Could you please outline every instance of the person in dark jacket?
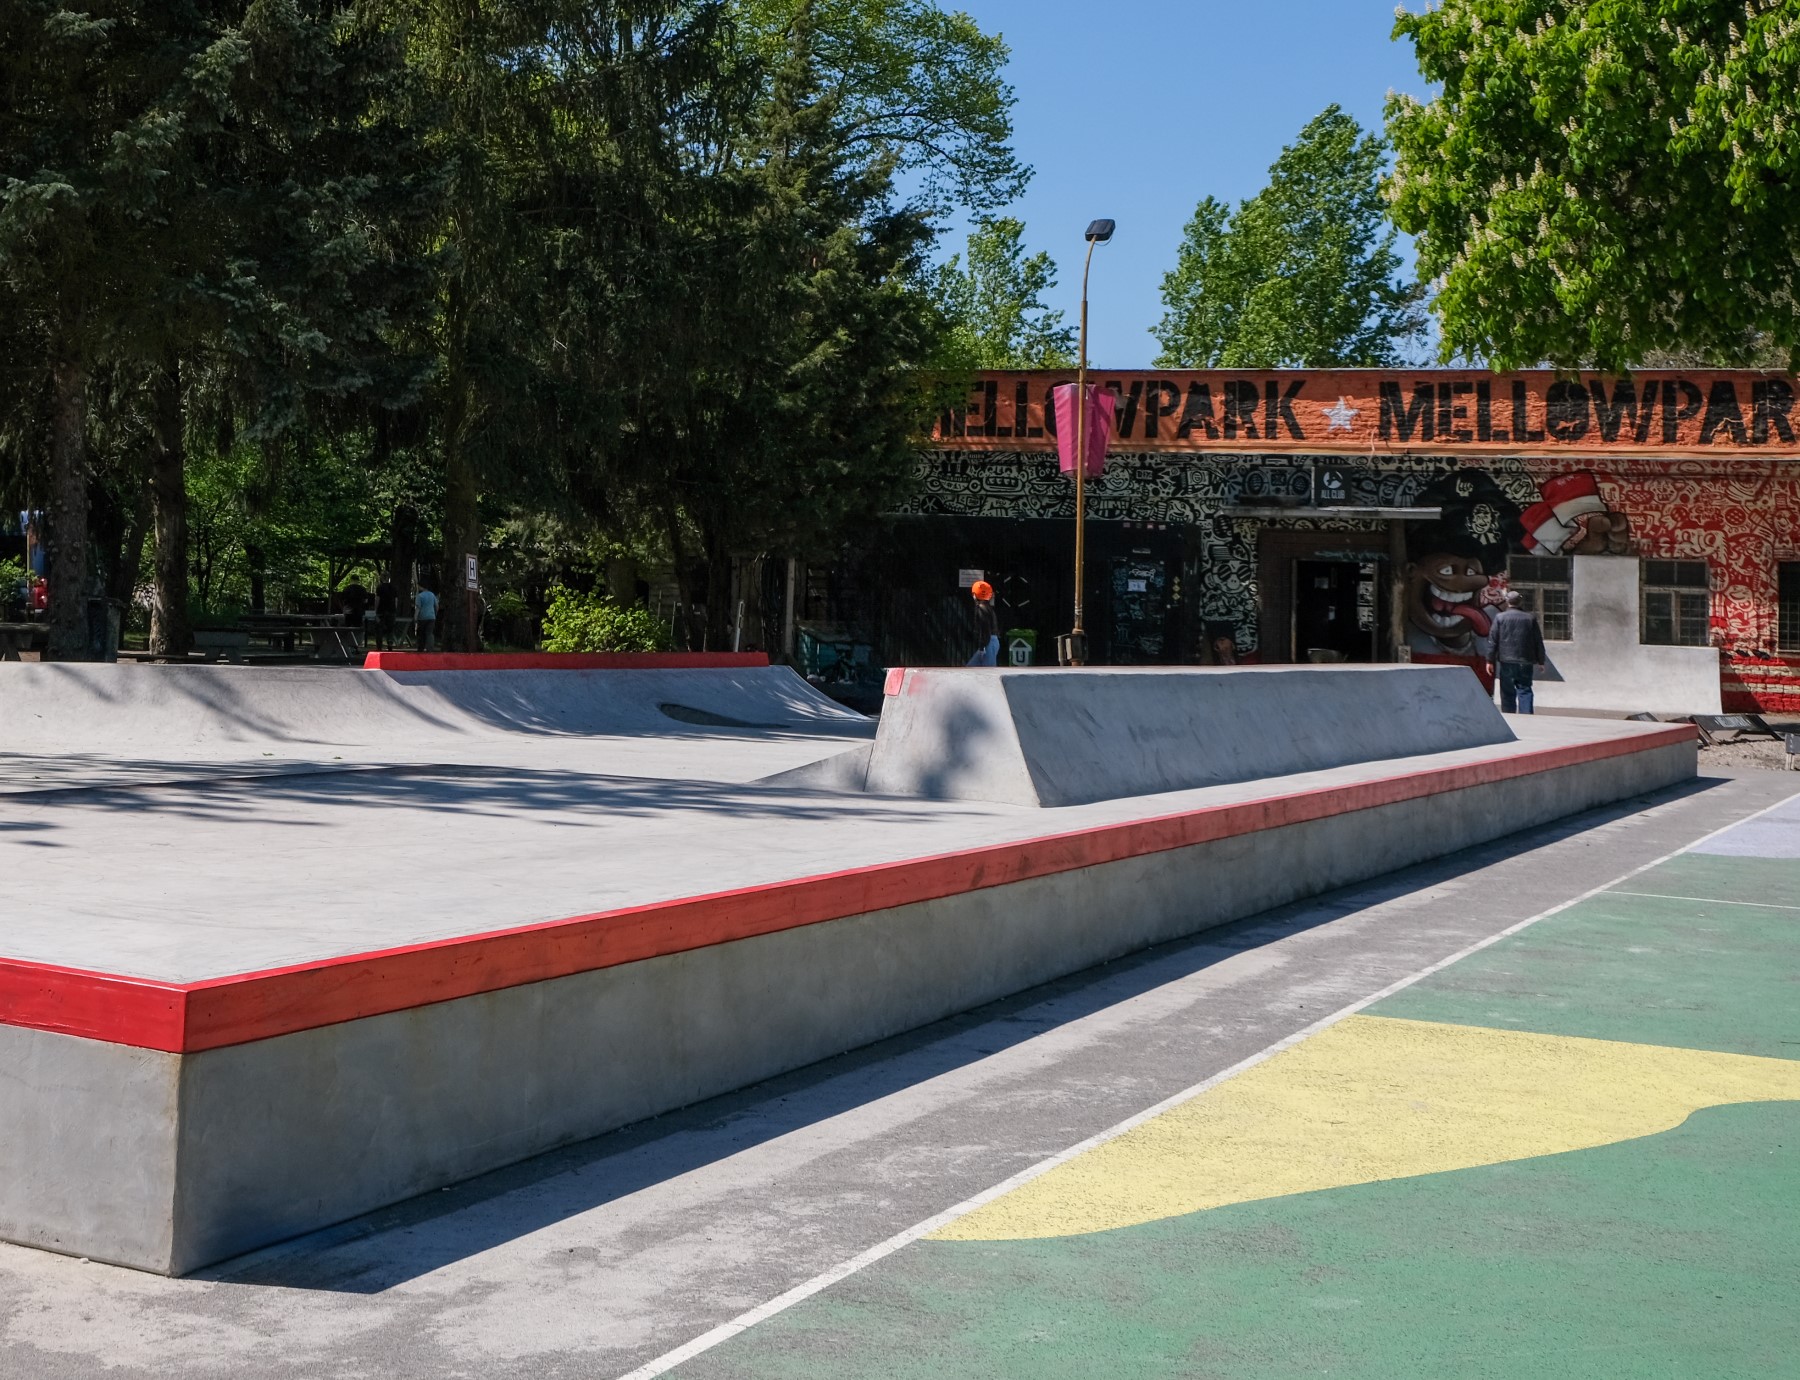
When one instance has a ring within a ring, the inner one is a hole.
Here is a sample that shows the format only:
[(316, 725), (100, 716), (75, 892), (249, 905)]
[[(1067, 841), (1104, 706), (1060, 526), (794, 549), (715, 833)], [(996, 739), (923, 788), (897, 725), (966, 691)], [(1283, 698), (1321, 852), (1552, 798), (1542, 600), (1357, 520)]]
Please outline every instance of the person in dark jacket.
[(1490, 632), (1492, 648), (1488, 670), (1498, 679), (1502, 712), (1530, 714), (1534, 712), (1533, 675), (1545, 668), (1546, 654), (1541, 629), (1536, 618), (1521, 608), (1522, 598), (1518, 592), (1509, 590), (1506, 595), (1507, 606), (1493, 621)]
[(998, 664), (1000, 641), (993, 599), (994, 593), (991, 585), (986, 580), (977, 580), (971, 587), (971, 594), (975, 601), (977, 651), (967, 664), (971, 666), (994, 667)]

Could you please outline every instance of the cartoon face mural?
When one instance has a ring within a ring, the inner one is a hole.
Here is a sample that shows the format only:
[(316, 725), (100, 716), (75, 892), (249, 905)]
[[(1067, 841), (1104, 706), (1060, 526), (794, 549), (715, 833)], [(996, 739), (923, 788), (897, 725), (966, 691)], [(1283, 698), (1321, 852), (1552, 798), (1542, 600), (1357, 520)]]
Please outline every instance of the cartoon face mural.
[(1463, 469), (1446, 474), (1422, 488), (1417, 504), (1442, 509), (1438, 519), (1413, 525), (1408, 535), (1408, 562), (1403, 573), (1408, 645), (1415, 652), (1477, 658), (1484, 656), (1492, 616), (1483, 598), (1492, 578), (1504, 568), (1507, 552), (1522, 536), (1519, 507), (1484, 470)]

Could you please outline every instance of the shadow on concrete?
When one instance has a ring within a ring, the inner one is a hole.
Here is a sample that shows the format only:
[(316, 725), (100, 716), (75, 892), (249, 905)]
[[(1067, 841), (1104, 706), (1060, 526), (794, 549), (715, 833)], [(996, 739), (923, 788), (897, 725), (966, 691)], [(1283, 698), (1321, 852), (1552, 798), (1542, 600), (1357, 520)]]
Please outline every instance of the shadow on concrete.
[[(124, 668), (86, 663), (40, 663), (10, 668), (0, 680), (0, 717), (15, 716), (26, 741), (47, 743), (46, 752), (77, 743), (299, 745), (317, 748), (444, 744), (488, 737), (644, 737), (701, 739), (718, 736), (873, 737), (876, 722), (830, 701), (796, 675), (778, 668), (731, 671), (374, 672), (354, 668), (307, 666), (282, 670), (206, 665)], [(662, 711), (666, 702), (685, 712), (686, 720)]]
[(1472, 872), (1653, 808), (1705, 793), (1725, 783), (1704, 778), (1612, 805), (1229, 924), (1058, 980), (969, 1012), (658, 1118), (576, 1144), (202, 1271), (192, 1277), (219, 1283), (377, 1295), (432, 1271), (940, 1076), (1266, 944), (1467, 876)]
[[(93, 812), (161, 816), (217, 824), (261, 824), (301, 829), (321, 827), (321, 816), (305, 813), (305, 807), (358, 810), (398, 809), (428, 813), (506, 818), (542, 811), (598, 821), (669, 814), (810, 821), (841, 817), (844, 799), (812, 789), (760, 782), (737, 784), (712, 780), (619, 776), (580, 771), (496, 765), (297, 765), (285, 771), (234, 771), (226, 766), (204, 779), (175, 779), (179, 763), (134, 763), (139, 782), (70, 785), (0, 792), (0, 803), (51, 800), (59, 806)], [(855, 806), (859, 820), (897, 824), (942, 821), (944, 810), (887, 809), (860, 797)], [(52, 816), (32, 822), (39, 831), (59, 828)]]

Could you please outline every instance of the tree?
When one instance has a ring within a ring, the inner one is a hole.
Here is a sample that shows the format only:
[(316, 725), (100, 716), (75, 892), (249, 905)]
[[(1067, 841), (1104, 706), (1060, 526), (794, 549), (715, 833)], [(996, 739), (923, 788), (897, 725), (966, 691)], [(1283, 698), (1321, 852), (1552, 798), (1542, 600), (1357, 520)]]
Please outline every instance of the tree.
[(1800, 307), (1796, 298), (1800, 221), (1792, 208), (1800, 180), (1800, 25), (1789, 0), (1729, 4), (1663, 0), (1624, 5), (1601, 0), (1445, 0), (1424, 14), (1400, 13), (1394, 34), (1412, 39), (1422, 74), (1442, 89), (1431, 102), (1391, 97), (1387, 125), (1398, 155), (1389, 190), (1397, 223), (1418, 236), (1420, 267), (1439, 282), (1436, 304), (1445, 351), (1484, 357), (1501, 368), (1539, 363), (1621, 369), (1666, 351), (1726, 363), (1749, 362), (1772, 344), (1800, 367)]
[[(86, 655), (85, 600), (93, 592), (88, 546), (89, 386), (107, 350), (147, 321), (161, 267), (154, 245), (161, 185), (178, 155), (180, 120), (173, 112), (193, 83), (213, 70), (205, 25), (190, 4), (141, 5), (128, 0), (95, 0), (84, 12), (66, 11), (58, 0), (23, 0), (0, 9), (0, 272), (9, 302), (9, 328), (35, 340), (48, 386), (49, 656), (76, 660)], [(36, 379), (15, 376), (11, 405), (17, 407), (37, 393)]]
[(753, 108), (722, 173), (705, 184), (705, 201), (677, 255), (692, 273), (687, 333), (675, 344), (687, 351), (684, 386), (665, 395), (660, 411), (640, 411), (642, 455), (633, 502), (661, 515), (683, 590), (683, 608), (693, 603), (685, 532), (698, 532), (704, 564), (708, 644), (723, 646), (734, 611), (728, 594), (737, 563), (771, 553), (798, 555), (830, 546), (849, 522), (881, 512), (912, 480), (913, 438), (928, 412), (919, 371), (939, 350), (940, 319), (921, 286), (930, 226), (921, 210), (893, 204), (894, 156), (868, 159), (832, 90), (821, 83), (806, 9), (801, 8), (782, 61)]
[(897, 176), (917, 178), (924, 206), (937, 213), (954, 204), (974, 211), (993, 210), (1015, 201), (1031, 175), (1011, 148), (1013, 91), (1002, 76), (1010, 54), (1001, 36), (986, 34), (967, 13), (943, 9), (935, 0), (731, 0), (730, 11), (752, 56), (770, 83), (781, 68), (796, 21), (804, 12), (810, 28), (812, 49), (822, 78), (821, 97), (833, 101), (847, 154), (865, 161), (888, 158)]
[(1164, 278), (1165, 315), (1154, 331), (1161, 347), (1158, 367), (1384, 367), (1401, 361), (1403, 344), (1422, 329), (1424, 288), (1401, 278), (1402, 261), (1395, 249), (1397, 231), (1387, 223), (1379, 186), (1386, 146), (1333, 104), (1309, 123), (1271, 166), (1269, 185), (1233, 212), (1211, 196), (1201, 201), (1186, 229), (1175, 269)]
[[(42, 338), (54, 383), (48, 484), (52, 535), (51, 654), (66, 659), (86, 652), (81, 602), (91, 591), (86, 501), (94, 470), (88, 451), (103, 422), (150, 435), (145, 466), (156, 540), (153, 651), (179, 656), (187, 649), (186, 451), (189, 407), (195, 373), (225, 379), (249, 406), (250, 435), (272, 435), (295, 424), (313, 395), (341, 398), (372, 382), (389, 352), (385, 336), (416, 310), (421, 271), (396, 250), (396, 214), (422, 200), (414, 148), (376, 106), (405, 68), (401, 36), (375, 6), (343, 0), (267, 5), (231, 0), (99, 1), (83, 16), (49, 0), (9, 6), (0, 22), (0, 75), (10, 99), (0, 121), (0, 273), (22, 308), (18, 319)], [(114, 375), (107, 409), (96, 412), (89, 390), (103, 367)]]
[(1026, 257), (1022, 242), (1024, 226), (1017, 218), (980, 218), (967, 239), (966, 266), (962, 255), (954, 256), (933, 275), (934, 296), (950, 324), (945, 350), (947, 366), (955, 370), (1060, 368), (1075, 364), (1076, 338), (1060, 312), (1047, 309), (1042, 296), (1056, 285), (1055, 266), (1047, 252)]

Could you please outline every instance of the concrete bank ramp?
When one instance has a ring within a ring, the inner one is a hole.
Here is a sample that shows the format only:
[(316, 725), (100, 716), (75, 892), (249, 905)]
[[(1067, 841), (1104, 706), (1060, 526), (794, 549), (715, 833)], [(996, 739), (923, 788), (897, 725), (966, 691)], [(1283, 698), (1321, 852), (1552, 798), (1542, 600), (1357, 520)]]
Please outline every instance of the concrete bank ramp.
[(510, 735), (658, 735), (757, 728), (844, 735), (869, 730), (868, 720), (826, 698), (788, 668), (387, 672), (344, 668), (108, 665), (64, 663), (0, 664), (0, 752), (38, 753), (110, 751), (135, 755), (179, 752), (182, 748), (303, 744), (403, 749)]
[(1337, 666), (1333, 667), (1147, 668), (1012, 671), (971, 669), (907, 669), (886, 701), (875, 743), (774, 778), (786, 784), (894, 795), (1059, 807), (1321, 770), (1364, 762), (1509, 743), (1516, 738), (1475, 677), (1461, 666)]

